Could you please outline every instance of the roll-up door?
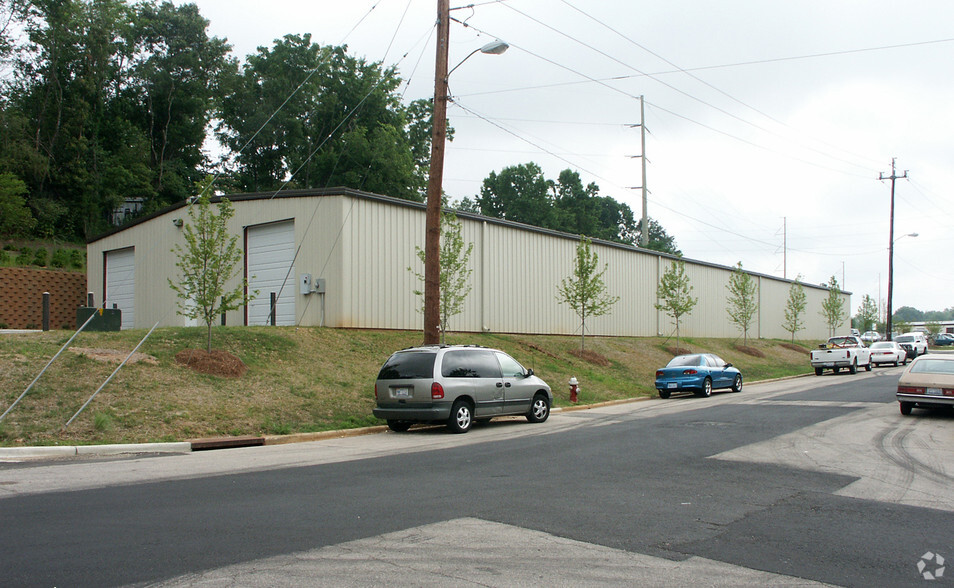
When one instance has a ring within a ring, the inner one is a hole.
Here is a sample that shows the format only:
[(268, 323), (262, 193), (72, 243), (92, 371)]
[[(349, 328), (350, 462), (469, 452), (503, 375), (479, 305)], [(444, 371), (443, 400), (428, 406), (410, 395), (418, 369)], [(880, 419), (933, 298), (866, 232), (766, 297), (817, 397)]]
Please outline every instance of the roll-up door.
[(247, 324), (252, 326), (269, 324), (271, 294), (275, 293), (277, 297), (276, 325), (294, 325), (296, 317), (295, 312), (295, 300), (297, 281), (293, 265), (295, 247), (294, 236), (294, 221), (279, 222), (248, 227), (246, 231), (246, 268), (250, 291), (259, 290), (257, 297), (248, 304), (246, 319)]
[(133, 248), (105, 252), (105, 308), (111, 308), (115, 306), (121, 310), (121, 329), (130, 329), (135, 327), (135, 257)]

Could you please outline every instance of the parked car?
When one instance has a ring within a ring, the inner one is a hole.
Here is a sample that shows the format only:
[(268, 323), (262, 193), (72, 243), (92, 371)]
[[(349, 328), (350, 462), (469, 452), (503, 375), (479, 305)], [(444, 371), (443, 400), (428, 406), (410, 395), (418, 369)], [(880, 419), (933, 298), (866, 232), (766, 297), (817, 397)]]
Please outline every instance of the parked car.
[(954, 407), (954, 356), (937, 354), (933, 354), (916, 358), (903, 372), (898, 383), (896, 396), (899, 402), (900, 411), (902, 415), (910, 415), (914, 407), (924, 408), (941, 407)]
[(392, 354), (382, 367), (375, 383), (375, 416), (386, 420), (390, 429), (399, 432), (407, 431), (413, 423), (445, 423), (455, 433), (466, 433), (475, 421), (488, 421), (494, 417), (509, 415), (525, 415), (529, 422), (539, 423), (547, 420), (553, 401), (551, 389), (545, 382), (503, 351), (477, 346), (430, 345), (406, 349)]
[(896, 341), (884, 341), (880, 342), (872, 343), (869, 348), (871, 352), (871, 363), (877, 366), (890, 363), (895, 366), (907, 364), (907, 352)]
[(861, 337), (862, 341), (869, 344), (881, 341), (882, 337), (877, 331), (866, 331)]
[(927, 340), (924, 334), (920, 332), (908, 332), (894, 338), (907, 353), (909, 358), (913, 359), (928, 352), (928, 345)]
[(850, 330), (850, 335), (857, 337), (861, 337), (861, 334), (859, 330), (860, 329), (852, 328)]
[(864, 367), (869, 372), (872, 368), (870, 349), (866, 347), (859, 337), (848, 335), (850, 336), (837, 336), (829, 338), (825, 344), (820, 344), (819, 349), (811, 350), (810, 361), (816, 375), (821, 376), (825, 369), (830, 369), (837, 374), (841, 368), (847, 368), (850, 374), (855, 374), (860, 367)]
[(675, 357), (663, 368), (656, 371), (655, 384), (660, 397), (666, 399), (674, 392), (690, 391), (700, 397), (709, 397), (714, 389), (730, 388), (734, 393), (742, 390), (743, 380), (740, 371), (715, 354), (688, 354)]
[(933, 344), (939, 346), (954, 345), (954, 334), (948, 333), (939, 333), (934, 337)]

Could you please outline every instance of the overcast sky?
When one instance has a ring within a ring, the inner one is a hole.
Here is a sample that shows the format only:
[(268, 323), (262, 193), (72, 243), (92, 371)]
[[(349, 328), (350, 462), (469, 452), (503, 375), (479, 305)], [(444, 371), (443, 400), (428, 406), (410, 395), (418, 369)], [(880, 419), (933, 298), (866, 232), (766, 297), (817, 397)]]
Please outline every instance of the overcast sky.
[[(855, 315), (865, 293), (882, 302), (887, 298), (890, 184), (878, 175), (890, 175), (892, 156), (897, 158), (899, 180), (896, 186), (895, 237), (918, 232), (895, 242), (894, 305), (937, 311), (954, 305), (954, 5), (948, 0), (898, 2), (862, 0), (782, 2), (747, 0), (649, 2), (634, 0), (477, 0), (472, 8), (453, 9), (451, 34), (450, 67), (496, 37), (512, 45), (503, 56), (476, 54), (452, 74), (449, 118), (457, 134), (446, 155), (444, 188), (453, 200), (476, 195), (488, 172), (531, 161), (540, 165), (549, 180), (568, 167), (641, 214), (640, 159), (639, 103), (644, 95), (647, 141), (649, 211), (675, 239), (686, 257), (730, 266), (740, 261), (747, 270), (819, 284), (834, 276), (852, 293), (851, 313)], [(407, 84), (405, 100), (433, 97), (436, 0), (270, 0), (197, 0), (201, 13), (210, 20), (211, 35), (227, 38), (240, 58), (288, 33), (310, 33), (319, 44), (348, 44), (351, 54), (397, 66)]]

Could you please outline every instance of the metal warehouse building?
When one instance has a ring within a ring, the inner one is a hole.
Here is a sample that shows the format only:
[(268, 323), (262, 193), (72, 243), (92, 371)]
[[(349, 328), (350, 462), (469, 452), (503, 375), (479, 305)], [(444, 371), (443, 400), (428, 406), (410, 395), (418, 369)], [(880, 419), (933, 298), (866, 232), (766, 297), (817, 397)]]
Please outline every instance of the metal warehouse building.
[[(269, 325), (271, 298), (277, 300), (275, 324), (288, 325), (415, 330), (422, 329), (421, 298), (413, 293), (423, 286), (408, 268), (423, 272), (415, 247), (424, 247), (425, 205), (344, 188), (228, 196), (236, 212), (229, 225), (244, 247), (244, 274), (260, 295), (247, 306), (226, 315), (226, 325)], [(463, 313), (452, 318), (449, 331), (564, 334), (579, 334), (579, 319), (567, 305), (557, 304), (557, 285), (572, 273), (578, 236), (467, 213), (458, 213), (465, 241), (473, 243), (471, 289)], [(185, 246), (182, 224), (189, 221), (187, 204), (181, 202), (88, 242), (88, 287), (98, 304), (122, 309), (122, 329), (189, 325), (188, 319), (176, 314), (177, 298), (167, 280), (177, 281), (175, 245)], [(608, 264), (605, 280), (609, 293), (620, 297), (609, 315), (587, 320), (587, 334), (611, 336), (666, 336), (674, 331), (671, 319), (654, 307), (658, 280), (674, 258), (657, 252), (601, 241), (593, 241), (601, 264)], [(681, 335), (731, 338), (740, 335), (737, 327), (729, 322), (726, 311), (727, 284), (733, 268), (685, 259), (686, 268), (699, 303), (681, 323)], [(758, 285), (759, 312), (749, 336), (763, 338), (789, 338), (782, 327), (791, 281), (752, 273)], [(829, 330), (819, 311), (828, 289), (805, 284), (808, 305), (803, 315), (806, 325), (797, 338), (826, 338)], [(847, 312), (850, 308), (849, 294), (842, 292)]]

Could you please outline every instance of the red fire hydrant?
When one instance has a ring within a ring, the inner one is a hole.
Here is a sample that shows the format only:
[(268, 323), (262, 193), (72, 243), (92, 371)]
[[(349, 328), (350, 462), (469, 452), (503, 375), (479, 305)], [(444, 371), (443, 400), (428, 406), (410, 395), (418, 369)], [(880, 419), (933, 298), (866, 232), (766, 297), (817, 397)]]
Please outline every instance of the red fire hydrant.
[(570, 400), (572, 403), (576, 403), (578, 401), (578, 397), (579, 385), (577, 380), (574, 376), (569, 380)]

